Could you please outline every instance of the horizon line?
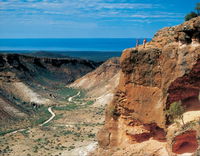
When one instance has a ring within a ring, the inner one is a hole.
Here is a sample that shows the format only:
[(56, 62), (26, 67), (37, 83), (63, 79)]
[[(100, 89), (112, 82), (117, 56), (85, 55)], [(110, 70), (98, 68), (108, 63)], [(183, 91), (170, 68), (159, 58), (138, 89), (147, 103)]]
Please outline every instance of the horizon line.
[(34, 38), (0, 38), (1, 39), (143, 39), (145, 38), (149, 39), (153, 39), (150, 37), (106, 37), (108, 38), (104, 37), (90, 37), (92, 38), (87, 37), (83, 38), (85, 37), (79, 37), (65, 38), (61, 37), (61, 38), (56, 37), (54, 38), (50, 37), (52, 38), (42, 38), (38, 37), (40, 38), (32, 37)]

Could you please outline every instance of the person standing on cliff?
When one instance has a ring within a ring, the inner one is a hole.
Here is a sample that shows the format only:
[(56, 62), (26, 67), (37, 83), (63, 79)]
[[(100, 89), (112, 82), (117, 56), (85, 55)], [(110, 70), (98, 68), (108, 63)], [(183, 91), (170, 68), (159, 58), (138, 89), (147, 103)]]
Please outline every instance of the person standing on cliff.
[(137, 38), (136, 43), (136, 47), (140, 46), (139, 45), (139, 40)]
[(146, 37), (143, 41), (143, 48), (145, 48), (146, 42), (147, 42)]

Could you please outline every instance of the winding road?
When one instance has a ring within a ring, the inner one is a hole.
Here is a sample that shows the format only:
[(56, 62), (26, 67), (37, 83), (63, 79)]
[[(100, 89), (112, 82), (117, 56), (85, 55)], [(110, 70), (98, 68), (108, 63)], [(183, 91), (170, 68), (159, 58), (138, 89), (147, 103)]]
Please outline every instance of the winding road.
[(44, 122), (45, 123), (40, 124), (40, 126), (42, 126), (48, 123), (55, 117), (55, 113), (52, 111), (52, 107), (49, 107), (48, 110), (51, 114), (52, 115), (49, 119)]
[(79, 95), (80, 95), (80, 90), (77, 94), (68, 98), (68, 101), (71, 102), (73, 98)]
[[(51, 114), (52, 115), (49, 119), (44, 122), (45, 123), (40, 124), (40, 126), (42, 126), (48, 123), (56, 116), (54, 112), (52, 111), (52, 107), (49, 107), (48, 110)], [(73, 98), (79, 95), (80, 95), (80, 90), (77, 94), (68, 98), (68, 101), (71, 102)]]
[[(51, 114), (51, 117), (47, 120), (38, 126), (43, 126), (48, 123), (56, 116), (54, 112), (52, 111), (52, 107), (49, 107), (48, 110)], [(6, 135), (18, 133), (17, 132), (25, 131), (23, 130), (28, 130), (30, 127), (26, 129), (20, 129), (6, 134)], [(71, 102), (73, 98), (74, 98), (79, 95), (80, 95), (80, 90), (77, 94), (68, 98), (68, 101)]]
[[(51, 107), (49, 107), (48, 110), (51, 114), (51, 117), (47, 120), (41, 124), (39, 125), (42, 126), (48, 123), (55, 117), (55, 113), (53, 112)], [(14, 134), (18, 132), (22, 132), (23, 131), (28, 130), (31, 128), (29, 127), (25, 129), (21, 129), (5, 134), (7, 135)]]

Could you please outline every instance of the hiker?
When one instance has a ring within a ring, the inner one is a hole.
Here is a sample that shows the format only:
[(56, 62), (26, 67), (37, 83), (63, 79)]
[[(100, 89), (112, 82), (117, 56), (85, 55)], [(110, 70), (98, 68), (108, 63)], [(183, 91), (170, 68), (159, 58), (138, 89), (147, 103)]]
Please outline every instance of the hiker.
[(136, 47), (140, 46), (139, 45), (139, 40), (137, 38), (136, 43)]
[(146, 42), (147, 42), (146, 37), (143, 41), (143, 48), (145, 48)]

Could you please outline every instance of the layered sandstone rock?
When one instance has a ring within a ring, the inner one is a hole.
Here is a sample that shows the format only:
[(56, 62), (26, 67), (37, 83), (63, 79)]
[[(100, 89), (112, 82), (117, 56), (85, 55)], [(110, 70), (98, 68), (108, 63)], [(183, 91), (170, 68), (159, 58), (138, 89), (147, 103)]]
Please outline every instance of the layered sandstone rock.
[[(199, 134), (200, 106), (199, 98), (200, 100), (200, 16), (178, 26), (161, 29), (154, 37), (151, 42), (147, 43), (146, 47), (141, 46), (134, 48), (124, 50), (120, 60), (122, 71), (120, 75), (120, 81), (113, 100), (107, 109), (105, 125), (98, 135), (99, 143), (99, 148), (96, 153), (97, 155), (108, 154), (118, 155), (174, 155), (182, 153), (196, 153), (199, 146), (197, 138)], [(182, 105), (186, 106), (186, 111), (184, 115), (187, 121), (185, 127), (174, 123), (170, 123), (166, 114), (166, 111), (174, 101), (181, 101)], [(149, 149), (148, 151), (142, 151), (141, 147)], [(190, 125), (189, 122), (195, 122), (194, 126)], [(179, 148), (184, 146), (185, 150), (181, 149), (181, 153)], [(187, 136), (183, 132), (187, 130)], [(183, 133), (178, 135), (177, 131)], [(174, 139), (176, 143), (172, 146)], [(188, 112), (190, 115), (190, 120), (188, 117)], [(153, 143), (156, 147), (151, 147)], [(177, 135), (183, 136), (181, 137), (175, 135)]]

